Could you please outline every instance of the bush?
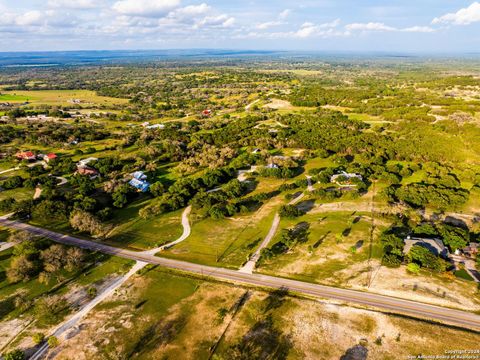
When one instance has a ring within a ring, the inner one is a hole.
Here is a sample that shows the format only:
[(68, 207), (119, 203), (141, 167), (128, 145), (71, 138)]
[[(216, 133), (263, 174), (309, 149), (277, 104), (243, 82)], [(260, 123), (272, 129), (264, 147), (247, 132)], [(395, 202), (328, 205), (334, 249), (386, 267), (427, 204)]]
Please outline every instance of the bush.
[(279, 213), (280, 217), (291, 218), (299, 217), (300, 216), (304, 215), (304, 213), (294, 205), (284, 205), (280, 208)]
[(45, 340), (45, 337), (43, 333), (35, 333), (32, 337), (32, 339), (37, 346)]
[(418, 264), (414, 263), (409, 263), (407, 266), (407, 271), (413, 274), (418, 274), (420, 271), (420, 266)]
[(10, 189), (15, 189), (23, 186), (24, 179), (20, 176), (13, 176), (9, 178), (2, 183), (2, 187), (7, 190)]
[(19, 349), (16, 349), (12, 351), (7, 353), (3, 355), (4, 360), (23, 360), (25, 359), (25, 355), (23, 351)]
[(47, 342), (50, 348), (54, 348), (58, 346), (59, 345), (59, 341), (57, 337), (53, 336), (51, 336), (49, 337)]

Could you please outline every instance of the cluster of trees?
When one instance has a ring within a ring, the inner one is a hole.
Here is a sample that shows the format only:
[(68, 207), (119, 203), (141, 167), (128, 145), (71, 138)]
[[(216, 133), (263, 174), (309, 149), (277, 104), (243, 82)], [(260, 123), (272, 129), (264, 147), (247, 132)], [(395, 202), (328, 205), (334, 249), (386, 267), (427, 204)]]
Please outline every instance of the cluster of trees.
[(280, 217), (285, 218), (295, 218), (304, 215), (304, 212), (296, 206), (294, 205), (284, 205), (280, 207), (279, 212)]
[(229, 161), (237, 155), (237, 150), (227, 146), (220, 148), (208, 144), (204, 144), (201, 149), (191, 149), (192, 155), (184, 160), (178, 167), (178, 170), (184, 173), (192, 173), (197, 171), (201, 168), (207, 167), (213, 169), (223, 167), (228, 165)]
[(247, 189), (246, 185), (235, 178), (222, 187), (215, 191), (207, 192), (203, 189), (196, 193), (192, 200), (192, 205), (202, 213), (216, 219), (232, 216), (238, 212), (246, 212), (249, 210), (244, 206), (239, 206), (236, 199), (242, 196)]
[(40, 282), (48, 283), (52, 279), (62, 280), (61, 271), (64, 269), (69, 272), (75, 271), (79, 269), (83, 266), (85, 259), (85, 253), (81, 249), (74, 247), (68, 248), (62, 245), (54, 244), (49, 246), (48, 242), (36, 239), (28, 233), (24, 232), (18, 232), (11, 235), (9, 241), (19, 242), (13, 249), (13, 257), (7, 272), (7, 278), (11, 282), (27, 281), (37, 276)]
[(447, 262), (434, 254), (428, 249), (422, 246), (418, 245), (413, 245), (406, 257), (408, 262), (416, 264), (421, 268), (423, 268), (438, 272), (442, 272), (446, 270), (449, 266)]
[(102, 222), (98, 217), (94, 215), (89, 212), (81, 210), (75, 210), (70, 216), (69, 223), (72, 228), (81, 232), (87, 233), (95, 237), (101, 238), (106, 236), (111, 229), (111, 227)]
[(464, 227), (456, 226), (450, 224), (442, 223), (422, 223), (414, 228), (412, 230), (415, 235), (427, 237), (440, 238), (446, 246), (448, 246), (451, 252), (454, 252), (458, 249), (462, 249), (469, 243), (471, 239), (471, 235), (468, 228)]
[(213, 189), (218, 186), (227, 182), (237, 176), (235, 168), (221, 168), (207, 171), (200, 177), (189, 176), (178, 180), (164, 192), (161, 196), (156, 198), (152, 203), (140, 209), (139, 214), (141, 218), (148, 218), (163, 213), (176, 210), (186, 206), (191, 199), (199, 192)]
[(462, 188), (452, 188), (439, 185), (422, 183), (414, 183), (403, 186), (392, 186), (386, 189), (386, 194), (390, 202), (403, 202), (415, 208), (420, 208), (431, 207), (440, 210), (445, 210), (451, 208), (456, 208), (464, 204), (469, 199), (469, 191)]

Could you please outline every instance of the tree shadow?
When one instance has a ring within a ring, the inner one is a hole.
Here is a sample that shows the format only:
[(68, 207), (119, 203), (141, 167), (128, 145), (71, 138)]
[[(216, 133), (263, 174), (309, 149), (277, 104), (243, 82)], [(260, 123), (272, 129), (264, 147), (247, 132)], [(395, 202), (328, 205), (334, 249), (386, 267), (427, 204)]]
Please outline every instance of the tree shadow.
[(458, 227), (459, 227), (465, 230), (469, 230), (468, 225), (463, 220), (456, 218), (452, 216), (446, 216), (443, 222), (446, 224), (452, 225)]
[(350, 235), (352, 228), (350, 227), (345, 229), (342, 232), (342, 236), (344, 237), (348, 237)]
[(313, 209), (315, 204), (315, 201), (313, 200), (305, 200), (307, 201), (303, 201), (297, 204), (297, 208), (302, 211), (302, 212), (307, 213)]
[(2, 319), (15, 309), (15, 303), (14, 305), (15, 296), (11, 296), (1, 301), (0, 302), (0, 320)]
[(355, 247), (357, 250), (361, 248), (364, 244), (364, 240), (358, 240), (355, 245)]
[(331, 231), (329, 231), (319, 239), (313, 246), (313, 248), (318, 248), (331, 233)]
[(145, 354), (156, 348), (160, 347), (169, 343), (175, 339), (185, 326), (187, 322), (187, 316), (183, 315), (167, 322), (161, 321), (157, 322), (149, 326), (143, 333), (140, 338), (133, 347), (132, 351), (128, 354), (127, 358), (134, 358), (138, 357), (142, 354)]
[(265, 360), (269, 359), (282, 360), (287, 359), (290, 350), (293, 346), (293, 344), (290, 336), (284, 334), (279, 330), (274, 327), (273, 321), (270, 314), (267, 318), (256, 323), (243, 337), (240, 342), (229, 349), (227, 359), (246, 360)]
[(344, 355), (340, 356), (340, 360), (366, 360), (368, 356), (368, 349), (365, 347), (361, 345), (355, 345), (347, 350)]
[(266, 298), (265, 303), (265, 312), (276, 309), (283, 305), (286, 299), (285, 299), (288, 294), (288, 290), (286, 287), (282, 287), (269, 293), (269, 296)]

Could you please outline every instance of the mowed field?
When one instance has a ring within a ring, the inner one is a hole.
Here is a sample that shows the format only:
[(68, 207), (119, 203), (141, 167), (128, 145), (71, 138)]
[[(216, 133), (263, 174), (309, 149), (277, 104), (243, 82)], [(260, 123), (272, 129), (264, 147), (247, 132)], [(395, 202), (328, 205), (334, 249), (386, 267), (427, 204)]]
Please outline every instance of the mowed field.
[(108, 106), (124, 104), (128, 102), (128, 99), (124, 99), (100, 96), (93, 91), (85, 90), (36, 90), (24, 91), (16, 90), (14, 91), (3, 91), (0, 95), (0, 101), (15, 103), (21, 103), (28, 102), (29, 104), (36, 105), (42, 104), (63, 106), (72, 105), (69, 101), (73, 99), (81, 100), (81, 105), (103, 105)]
[(238, 268), (247, 260), (249, 254), (254, 252), (256, 248), (268, 232), (273, 220), (274, 215), (281, 201), (277, 197), (268, 202), (253, 214), (218, 220), (209, 218), (198, 220), (193, 219), (192, 229), (192, 233), (186, 240), (170, 249), (159, 254), (159, 256), (215, 266)]

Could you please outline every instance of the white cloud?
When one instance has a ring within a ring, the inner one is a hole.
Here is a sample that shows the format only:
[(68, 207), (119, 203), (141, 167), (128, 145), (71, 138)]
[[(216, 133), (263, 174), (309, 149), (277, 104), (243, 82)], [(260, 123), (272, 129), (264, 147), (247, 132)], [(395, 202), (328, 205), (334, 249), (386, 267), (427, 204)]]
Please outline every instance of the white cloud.
[(268, 39), (304, 39), (316, 37), (319, 38), (327, 38), (345, 36), (347, 32), (336, 29), (340, 23), (339, 19), (327, 23), (317, 24), (309, 22), (303, 23), (298, 29), (294, 31), (272, 32), (258, 32), (252, 31), (246, 34), (240, 34), (233, 36), (233, 38), (240, 39), (257, 39), (261, 38)]
[(406, 27), (408, 28), (401, 29), (401, 31), (405, 32), (409, 32), (426, 33), (432, 33), (436, 31), (436, 30), (430, 27), (426, 26), (413, 26), (411, 27)]
[(151, 17), (165, 16), (180, 5), (180, 0), (121, 0), (113, 4), (112, 9), (116, 11), (121, 14), (130, 16)]
[(299, 38), (308, 38), (314, 36), (326, 37), (331, 35), (332, 36), (338, 36), (339, 34), (338, 32), (334, 32), (333, 29), (337, 27), (340, 23), (340, 19), (333, 20), (334, 21), (317, 25), (310, 22), (306, 22), (301, 25), (300, 29), (293, 33), (293, 36)]
[(33, 11), (29, 11), (23, 14), (16, 17), (15, 22), (17, 25), (22, 26), (39, 26), (44, 24), (44, 13), (40, 11), (34, 10)]
[(235, 18), (234, 17), (230, 17), (226, 14), (220, 14), (222, 15), (214, 16), (208, 16), (196, 22), (196, 27), (220, 27), (227, 28), (233, 26), (235, 22)]
[(271, 21), (269, 22), (261, 23), (256, 25), (256, 28), (260, 30), (265, 30), (272, 27), (279, 26), (285, 23), (281, 22), (282, 21)]
[(436, 30), (430, 27), (426, 26), (414, 26), (403, 28), (398, 28), (386, 25), (384, 23), (372, 22), (367, 23), (355, 23), (346, 25), (345, 28), (349, 33), (357, 31), (364, 32), (399, 32), (432, 33), (436, 31)]
[(278, 17), (280, 20), (284, 20), (290, 15), (291, 11), (290, 9), (286, 9), (282, 11), (278, 16)]
[(211, 7), (206, 4), (207, 3), (203, 3), (199, 5), (191, 5), (181, 8), (175, 10), (171, 12), (168, 16), (174, 18), (179, 18), (192, 17), (204, 14), (211, 10)]
[(48, 6), (53, 8), (74, 9), (92, 9), (98, 7), (100, 1), (90, 0), (73, 0), (75, 1), (67, 0), (49, 0), (48, 2)]
[(454, 13), (449, 13), (439, 17), (433, 19), (432, 24), (439, 24), (443, 23), (445, 24), (464, 25), (468, 25), (475, 22), (480, 22), (480, 2), (475, 2), (466, 8), (463, 8)]
[(388, 26), (383, 23), (374, 22), (370, 22), (368, 23), (354, 23), (346, 25), (345, 28), (349, 31), (394, 31), (398, 29)]

